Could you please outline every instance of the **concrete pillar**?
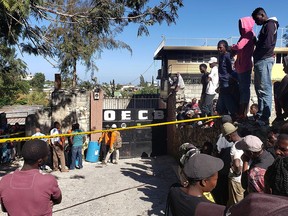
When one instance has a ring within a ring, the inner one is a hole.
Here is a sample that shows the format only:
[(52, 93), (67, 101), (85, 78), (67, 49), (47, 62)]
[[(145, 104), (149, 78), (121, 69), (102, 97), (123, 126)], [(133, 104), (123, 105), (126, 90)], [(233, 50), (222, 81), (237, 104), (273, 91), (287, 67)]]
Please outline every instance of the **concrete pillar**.
[[(91, 110), (90, 119), (90, 130), (100, 130), (102, 129), (103, 111), (104, 95), (102, 90), (100, 88), (98, 94), (97, 93), (96, 95), (94, 91), (91, 92), (90, 97)], [(101, 133), (94, 133), (96, 134), (91, 134), (91, 141), (97, 141), (101, 135)], [(98, 97), (99, 95), (99, 99), (97, 99)]]

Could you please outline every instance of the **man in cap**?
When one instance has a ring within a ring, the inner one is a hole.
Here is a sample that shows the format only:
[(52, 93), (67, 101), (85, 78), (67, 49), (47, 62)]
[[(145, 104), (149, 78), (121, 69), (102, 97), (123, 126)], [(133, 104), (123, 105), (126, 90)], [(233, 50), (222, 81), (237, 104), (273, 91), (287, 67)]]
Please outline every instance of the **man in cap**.
[[(218, 152), (218, 156), (224, 163), (224, 167), (218, 174), (218, 178), (219, 180), (216, 187), (213, 191), (212, 193), (217, 204), (226, 205), (228, 200), (229, 195), (228, 188), (228, 176), (231, 165), (231, 158), (230, 154), (231, 148), (234, 144), (232, 141), (228, 141), (225, 137), (223, 133), (221, 133), (216, 144), (216, 145)], [(232, 119), (230, 115), (223, 115), (222, 118), (222, 128), (223, 130), (223, 125), (227, 122), (228, 122), (232, 123)]]
[[(119, 140), (119, 138), (121, 138), (120, 132), (116, 130), (114, 130), (110, 132), (109, 141), (109, 149), (104, 161), (103, 164), (106, 165), (110, 157), (111, 163), (113, 163), (113, 157), (111, 161), (110, 155), (111, 156), (115, 150), (116, 153), (116, 157), (115, 162), (114, 164), (118, 164), (119, 158), (119, 148), (115, 146)], [(111, 129), (116, 129), (117, 127), (117, 125), (116, 124), (112, 124)], [(121, 143), (122, 145), (122, 141), (121, 139)]]
[(218, 176), (218, 171), (223, 168), (223, 163), (220, 159), (204, 154), (196, 154), (189, 158), (185, 164), (183, 169), (183, 173), (186, 177), (188, 183), (187, 187), (172, 187), (169, 192), (167, 200), (166, 215), (172, 215), (191, 216), (195, 215), (195, 210), (198, 204), (202, 202), (210, 202), (204, 197), (203, 193), (212, 191), (215, 187), (217, 182)]
[(244, 151), (244, 154), (242, 156), (243, 163), (241, 183), (243, 188), (249, 193), (254, 192), (258, 192), (263, 193), (265, 188), (264, 183), (264, 176), (266, 171), (269, 166), (273, 164), (274, 160), (273, 156), (270, 153), (263, 149), (263, 143), (258, 137), (251, 135), (246, 136), (240, 141), (235, 144), (236, 148)]
[(219, 80), (217, 63), (218, 61), (216, 57), (211, 57), (208, 63), (211, 69), (211, 71), (208, 76), (207, 81), (208, 82), (207, 85), (205, 93), (205, 99), (206, 100), (202, 101), (202, 107), (201, 111), (206, 115), (210, 116), (213, 115), (213, 100), (216, 95), (216, 89), (218, 88), (218, 84)]
[(48, 159), (48, 144), (42, 140), (36, 139), (26, 142), (22, 149), (22, 153), (24, 160), (24, 164), (22, 168), (6, 175), (0, 180), (0, 197), (2, 210), (8, 213), (8, 215), (14, 216), (35, 215), (52, 215), (52, 206), (61, 202), (62, 198), (62, 194), (55, 177), (50, 174), (44, 174), (39, 171), (39, 167)]
[(230, 206), (237, 203), (243, 199), (244, 197), (244, 190), (241, 185), (241, 174), (242, 170), (243, 162), (241, 159), (242, 154), (243, 156), (243, 151), (241, 150), (236, 149), (235, 144), (240, 141), (242, 140), (237, 131), (238, 128), (236, 127), (231, 123), (227, 122), (228, 123), (223, 124), (223, 134), (227, 140), (234, 143), (231, 147), (230, 151), (231, 159), (231, 164), (228, 176), (228, 184), (229, 196), (227, 204), (227, 206)]

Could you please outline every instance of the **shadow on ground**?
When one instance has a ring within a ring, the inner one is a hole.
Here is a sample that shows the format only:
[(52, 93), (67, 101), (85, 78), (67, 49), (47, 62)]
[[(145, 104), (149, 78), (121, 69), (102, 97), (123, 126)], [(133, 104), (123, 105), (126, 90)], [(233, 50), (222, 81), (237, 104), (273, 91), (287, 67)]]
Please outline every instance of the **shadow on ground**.
[(0, 177), (2, 177), (7, 174), (14, 171), (20, 167), (21, 165), (18, 163), (12, 162), (14, 163), (10, 163), (0, 164)]
[(169, 188), (173, 183), (177, 182), (177, 176), (173, 170), (173, 166), (176, 166), (176, 162), (172, 157), (167, 156), (163, 156), (155, 158), (142, 159), (143, 164), (131, 163), (125, 163), (132, 166), (132, 168), (121, 168), (122, 175), (128, 176), (141, 183), (143, 183), (143, 187), (136, 189), (141, 192), (145, 195), (141, 198), (143, 201), (152, 203), (152, 207), (147, 211), (147, 215), (164, 215), (164, 212), (166, 204), (166, 200)]

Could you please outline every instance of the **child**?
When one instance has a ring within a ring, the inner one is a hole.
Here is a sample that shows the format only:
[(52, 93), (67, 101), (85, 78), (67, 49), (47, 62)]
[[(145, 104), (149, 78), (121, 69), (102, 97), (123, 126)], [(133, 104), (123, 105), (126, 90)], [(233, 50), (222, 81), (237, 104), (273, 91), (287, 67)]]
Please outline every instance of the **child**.
[(258, 110), (258, 104), (254, 103), (250, 106), (250, 114), (253, 116), (249, 117), (249, 119), (254, 120), (256, 119), (256, 117)]

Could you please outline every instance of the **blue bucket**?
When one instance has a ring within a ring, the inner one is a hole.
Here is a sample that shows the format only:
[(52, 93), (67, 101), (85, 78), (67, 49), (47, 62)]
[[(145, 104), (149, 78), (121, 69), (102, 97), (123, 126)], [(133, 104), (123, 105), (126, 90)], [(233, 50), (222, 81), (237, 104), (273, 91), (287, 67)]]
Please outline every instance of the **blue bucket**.
[(100, 148), (101, 144), (97, 144), (99, 143), (95, 141), (90, 141), (88, 145), (86, 160), (86, 161), (91, 162), (97, 162), (99, 159)]

